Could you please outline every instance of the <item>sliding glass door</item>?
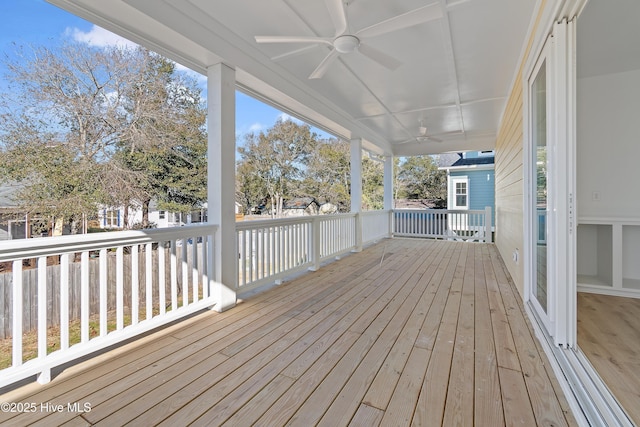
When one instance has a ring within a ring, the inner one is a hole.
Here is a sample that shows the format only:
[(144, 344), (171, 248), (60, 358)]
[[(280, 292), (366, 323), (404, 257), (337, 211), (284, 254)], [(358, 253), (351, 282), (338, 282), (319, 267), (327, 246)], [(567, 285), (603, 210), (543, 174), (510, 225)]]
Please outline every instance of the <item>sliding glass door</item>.
[(528, 137), (526, 141), (525, 182), (527, 234), (527, 258), (528, 300), (550, 335), (554, 336), (554, 306), (555, 284), (553, 270), (556, 264), (553, 255), (553, 243), (557, 236), (552, 233), (554, 219), (552, 215), (553, 195), (556, 190), (552, 172), (555, 153), (550, 149), (553, 142), (553, 132), (556, 123), (551, 120), (551, 113), (553, 96), (551, 63), (553, 59), (550, 54), (553, 47), (553, 39), (549, 38), (529, 74), (527, 90), (528, 108)]

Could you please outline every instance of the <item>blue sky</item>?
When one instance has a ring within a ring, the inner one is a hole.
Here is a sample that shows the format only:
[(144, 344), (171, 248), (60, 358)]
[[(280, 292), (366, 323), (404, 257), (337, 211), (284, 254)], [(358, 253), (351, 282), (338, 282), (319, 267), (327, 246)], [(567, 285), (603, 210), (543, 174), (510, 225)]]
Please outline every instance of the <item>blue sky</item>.
[[(128, 42), (96, 26), (54, 6), (43, 0), (0, 0), (0, 6), (2, 10), (2, 22), (0, 26), (0, 49), (4, 60), (4, 55), (13, 51), (16, 45), (46, 45), (59, 42), (62, 38), (68, 38), (98, 46), (117, 44), (127, 44)], [(236, 134), (239, 144), (243, 139), (243, 135), (249, 132), (254, 132), (265, 130), (274, 124), (279, 117), (289, 117), (274, 108), (241, 93), (237, 92), (236, 101)], [(0, 63), (0, 87), (6, 71), (4, 65)], [(204, 88), (206, 82), (204, 78), (199, 78)], [(313, 129), (317, 133), (328, 136), (319, 130)]]

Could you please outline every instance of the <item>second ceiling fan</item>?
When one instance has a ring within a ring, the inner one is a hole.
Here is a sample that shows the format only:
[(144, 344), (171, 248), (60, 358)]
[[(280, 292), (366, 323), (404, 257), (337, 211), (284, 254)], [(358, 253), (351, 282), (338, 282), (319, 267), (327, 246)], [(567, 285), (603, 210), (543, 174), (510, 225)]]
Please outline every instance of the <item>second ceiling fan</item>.
[[(256, 43), (307, 43), (316, 45), (321, 44), (330, 46), (331, 50), (310, 75), (309, 79), (321, 78), (339, 55), (358, 52), (389, 69), (394, 70), (401, 64), (398, 60), (363, 42), (368, 38), (386, 34), (443, 17), (441, 8), (439, 3), (434, 3), (385, 20), (352, 33), (350, 32), (345, 7), (343, 0), (324, 0), (336, 30), (334, 37), (280, 36), (255, 36)], [(301, 50), (297, 50), (289, 53), (296, 54)], [(285, 54), (278, 57), (280, 59), (289, 55)]]

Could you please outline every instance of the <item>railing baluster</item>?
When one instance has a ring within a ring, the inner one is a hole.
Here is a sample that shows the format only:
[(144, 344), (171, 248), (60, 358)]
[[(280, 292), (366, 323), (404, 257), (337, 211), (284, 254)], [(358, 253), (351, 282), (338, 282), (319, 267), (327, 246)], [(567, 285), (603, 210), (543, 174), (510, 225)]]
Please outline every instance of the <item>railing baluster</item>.
[(123, 246), (118, 246), (116, 249), (116, 329), (121, 331), (124, 327), (124, 252)]
[(199, 274), (198, 270), (199, 266), (198, 259), (198, 246), (197, 242), (198, 238), (194, 235), (192, 245), (192, 278), (193, 298), (193, 302), (197, 302), (199, 299)]
[(277, 254), (278, 249), (277, 242), (277, 227), (273, 226), (274, 227), (270, 227), (269, 240), (270, 238), (270, 250), (271, 254), (270, 259), (270, 275), (276, 275), (279, 271), (277, 263), (278, 263)]
[(23, 330), (22, 326), (23, 322), (23, 284), (22, 259), (14, 261), (12, 270), (13, 274), (13, 287), (12, 291), (13, 295), (12, 312), (13, 317), (12, 320), (12, 366), (20, 366), (23, 362), (22, 357), (23, 359)]
[(89, 252), (84, 250), (81, 254), (81, 343), (85, 343), (89, 341), (89, 318), (90, 314), (89, 281)]
[(140, 288), (139, 277), (139, 245), (132, 245), (131, 248), (131, 314), (131, 324), (134, 325), (138, 324), (139, 320), (139, 311), (140, 307), (139, 292)]
[(255, 270), (254, 266), (255, 262), (255, 240), (254, 242), (255, 234), (255, 230), (247, 230), (245, 243), (247, 245), (245, 262), (246, 264), (246, 274), (247, 282), (251, 282), (255, 280)]
[(65, 350), (69, 348), (69, 253), (61, 254), (60, 261), (60, 344), (61, 350)]
[(107, 262), (107, 249), (104, 248), (99, 251), (99, 306), (100, 336), (105, 336), (107, 333), (107, 316), (108, 312), (107, 283), (107, 269), (108, 271)]
[(203, 298), (206, 299), (209, 297), (209, 264), (207, 261), (209, 252), (208, 247), (208, 238), (206, 235), (201, 237), (202, 241), (201, 252), (202, 253), (201, 258), (201, 273)]
[(152, 253), (152, 243), (147, 243), (145, 246), (145, 289), (146, 313), (145, 320), (150, 320), (153, 316), (153, 302), (152, 298), (153, 294), (153, 276)]
[(181, 249), (181, 256), (182, 260), (181, 267), (181, 271), (182, 281), (181, 288), (183, 295), (183, 306), (187, 306), (189, 304), (189, 300), (188, 296), (189, 292), (188, 273), (188, 238), (184, 238), (180, 241), (182, 242)]
[(46, 275), (47, 265), (47, 256), (42, 256), (37, 258), (37, 329), (38, 327), (37, 336), (38, 336), (37, 341), (38, 358), (43, 359), (47, 353), (47, 279)]
[(175, 311), (178, 307), (178, 302), (177, 279), (177, 261), (176, 244), (176, 240), (174, 239), (170, 241), (170, 276), (171, 298), (171, 309)]
[(158, 283), (159, 305), (159, 314), (163, 316), (166, 312), (166, 275), (165, 246), (165, 242), (159, 242), (157, 251), (158, 253)]

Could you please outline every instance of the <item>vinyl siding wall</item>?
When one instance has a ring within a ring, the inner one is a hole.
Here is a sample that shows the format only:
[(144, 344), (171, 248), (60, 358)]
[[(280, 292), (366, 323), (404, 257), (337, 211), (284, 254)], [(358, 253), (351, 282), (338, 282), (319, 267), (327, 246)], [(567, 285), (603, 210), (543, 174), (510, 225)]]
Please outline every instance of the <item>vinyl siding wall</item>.
[[(464, 171), (450, 171), (450, 178), (461, 177), (467, 177), (469, 184), (469, 209), (474, 210), (484, 210), (486, 206), (490, 206), (493, 213), (492, 223), (495, 224), (494, 189), (494, 170), (468, 170)], [(453, 194), (448, 196), (452, 200)]]
[[(524, 265), (523, 261), (524, 243), (523, 152), (523, 68), (528, 59), (536, 30), (540, 23), (540, 18), (546, 2), (541, 0), (535, 23), (532, 27), (531, 33), (509, 97), (501, 122), (496, 143), (495, 156), (495, 243), (518, 290), (524, 297)], [(517, 250), (519, 254), (517, 262), (513, 260), (513, 253)]]

